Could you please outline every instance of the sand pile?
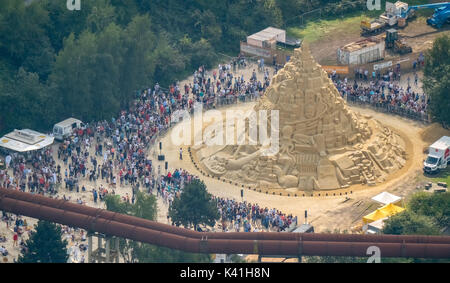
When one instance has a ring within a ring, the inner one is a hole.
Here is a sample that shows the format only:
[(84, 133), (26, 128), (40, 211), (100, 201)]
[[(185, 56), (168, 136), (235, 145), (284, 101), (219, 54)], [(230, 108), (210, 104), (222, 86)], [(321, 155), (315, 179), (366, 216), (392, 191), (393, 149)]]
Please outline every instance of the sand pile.
[[(261, 145), (230, 145), (219, 147), (213, 147), (203, 144), (193, 148), (194, 157), (209, 174), (250, 186), (255, 186), (264, 190), (273, 189), (284, 189), (290, 191), (333, 190), (348, 187), (355, 184), (363, 184), (374, 185), (385, 180), (387, 176), (403, 167), (406, 161), (405, 143), (400, 136), (370, 117), (357, 114), (349, 108), (323, 69), (314, 60), (308, 48), (296, 49), (291, 60), (273, 79), (271, 85), (253, 110), (279, 110), (279, 152), (271, 157), (261, 153), (267, 148)], [(248, 141), (249, 130), (246, 126), (245, 134)]]

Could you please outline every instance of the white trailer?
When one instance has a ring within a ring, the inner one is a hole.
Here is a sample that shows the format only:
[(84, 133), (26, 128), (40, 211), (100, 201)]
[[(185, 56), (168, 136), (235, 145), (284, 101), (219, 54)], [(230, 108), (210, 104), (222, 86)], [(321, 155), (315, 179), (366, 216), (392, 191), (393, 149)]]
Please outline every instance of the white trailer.
[(53, 130), (53, 135), (57, 140), (62, 141), (63, 139), (68, 137), (72, 135), (73, 131), (76, 129), (82, 129), (84, 128), (84, 124), (79, 120), (74, 118), (70, 118), (65, 120), (54, 125)]
[(436, 173), (440, 172), (440, 170), (445, 169), (450, 162), (450, 137), (446, 136), (443, 136), (429, 147), (429, 152), (427, 158), (424, 162), (424, 166), (423, 168), (424, 172), (429, 174)]
[(342, 47), (337, 50), (338, 63), (345, 65), (356, 65), (365, 64), (383, 59), (385, 54), (385, 41), (379, 39), (375, 37), (371, 37), (359, 41), (353, 42)]

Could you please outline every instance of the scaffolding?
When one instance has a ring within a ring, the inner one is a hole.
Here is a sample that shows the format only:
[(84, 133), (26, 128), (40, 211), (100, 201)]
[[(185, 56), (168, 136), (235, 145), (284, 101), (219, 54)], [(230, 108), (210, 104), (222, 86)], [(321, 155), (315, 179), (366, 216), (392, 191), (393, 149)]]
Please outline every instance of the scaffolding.
[[(98, 233), (88, 233), (88, 263), (115, 263), (113, 262), (119, 263), (119, 237), (114, 237), (108, 236), (104, 234)], [(93, 250), (93, 237), (97, 238), (98, 245), (96, 250)]]

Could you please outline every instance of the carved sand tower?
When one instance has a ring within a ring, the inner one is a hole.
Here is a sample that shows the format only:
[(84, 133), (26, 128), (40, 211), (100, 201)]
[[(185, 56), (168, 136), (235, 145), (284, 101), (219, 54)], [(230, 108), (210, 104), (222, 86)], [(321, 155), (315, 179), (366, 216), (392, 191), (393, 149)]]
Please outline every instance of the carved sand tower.
[(316, 63), (307, 46), (295, 50), (290, 62), (273, 78), (272, 83), (253, 110), (279, 110), (279, 153), (273, 156), (264, 156), (258, 146), (244, 146), (230, 145), (212, 149), (204, 145), (194, 148), (194, 155), (204, 169), (215, 177), (223, 177), (240, 183), (265, 189), (285, 189), (289, 191), (331, 190), (349, 187), (355, 184), (364, 184), (373, 185), (384, 180), (387, 176), (403, 167), (406, 161), (405, 143), (400, 136), (370, 117), (355, 113), (347, 105), (324, 70)]

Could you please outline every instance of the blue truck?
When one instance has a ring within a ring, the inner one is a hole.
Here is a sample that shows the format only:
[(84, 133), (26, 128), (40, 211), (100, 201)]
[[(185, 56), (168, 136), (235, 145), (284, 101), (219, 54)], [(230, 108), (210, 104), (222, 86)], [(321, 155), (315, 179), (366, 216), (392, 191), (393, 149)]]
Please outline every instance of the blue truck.
[(407, 18), (415, 11), (423, 9), (429, 9), (434, 8), (435, 10), (434, 14), (428, 19), (427, 20), (427, 24), (428, 24), (437, 28), (441, 28), (444, 24), (450, 20), (450, 2), (440, 2), (442, 3), (437, 3), (421, 5), (411, 6), (406, 10), (402, 12), (400, 17), (405, 19)]
[(435, 12), (432, 17), (431, 17), (427, 20), (427, 24), (434, 26), (439, 29), (440, 28), (446, 23), (450, 21), (450, 3), (448, 3), (448, 4), (442, 7), (436, 9)]

